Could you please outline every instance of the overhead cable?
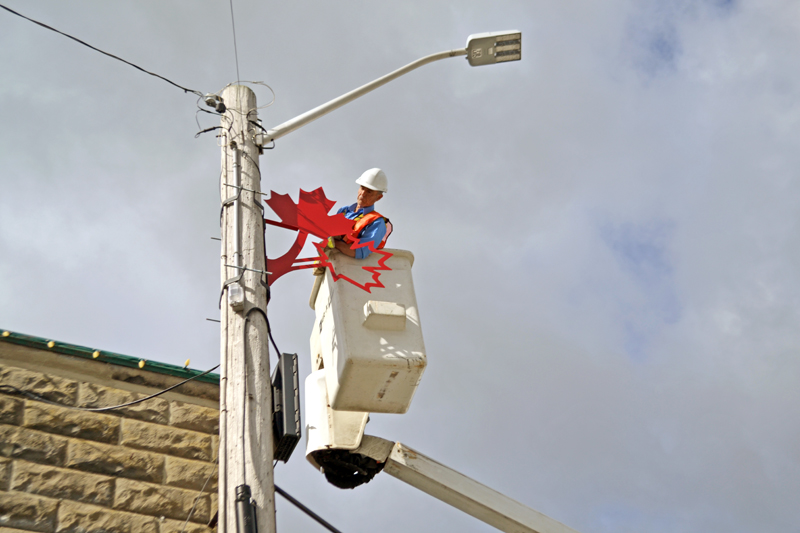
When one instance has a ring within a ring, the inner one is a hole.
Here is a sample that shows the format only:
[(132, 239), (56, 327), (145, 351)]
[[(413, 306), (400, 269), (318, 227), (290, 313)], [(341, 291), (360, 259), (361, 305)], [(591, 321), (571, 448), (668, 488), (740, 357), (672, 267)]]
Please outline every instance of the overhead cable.
[(209, 472), (208, 476), (207, 476), (205, 481), (193, 503), (193, 504), (183, 524), (181, 531), (181, 533), (184, 533), (188, 524), (188, 523), (196, 508), (197, 504), (202, 496), (212, 476), (215, 472), (218, 467), (219, 457), (219, 453), (218, 455), (213, 468)]
[(91, 408), (72, 406), (62, 403), (49, 400), (31, 392), (16, 387), (11, 385), (0, 384), (0, 390), (9, 390), (34, 400), (43, 402), (49, 404), (76, 410), (94, 412), (100, 412), (113, 410), (137, 404), (159, 396), (177, 388), (188, 382), (200, 377), (209, 374), (221, 365), (218, 365), (206, 371), (191, 377), (182, 381), (163, 390), (145, 397), (122, 404), (113, 406), (95, 408)]
[(231, 14), (231, 18), (233, 34), (233, 38), (235, 57), (235, 61), (237, 73), (237, 86), (239, 83), (240, 77), (239, 73), (238, 54), (237, 46), (236, 41), (236, 35), (234, 18), (233, 5), (233, 0), (229, 0)]
[(274, 486), (276, 492), (282, 496), (302, 511), (333, 533), (340, 533), (342, 532), (319, 516), (278, 486)]
[(36, 20), (32, 19), (13, 10), (4, 5), (0, 4), (0, 8), (45, 28), (60, 34), (86, 46), (91, 49), (118, 60), (152, 76), (159, 78), (176, 87), (181, 89), (187, 93), (193, 93), (203, 98), (202, 92), (184, 87), (162, 76), (149, 71), (115, 55), (109, 53), (99, 49), (77, 38)]

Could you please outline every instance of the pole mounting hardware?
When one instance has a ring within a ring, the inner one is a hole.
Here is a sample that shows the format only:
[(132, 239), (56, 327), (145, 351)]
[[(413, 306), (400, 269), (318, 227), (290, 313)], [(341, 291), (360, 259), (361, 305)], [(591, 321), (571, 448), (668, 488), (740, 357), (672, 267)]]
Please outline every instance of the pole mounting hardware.
[(233, 265), (227, 264), (224, 266), (242, 270), (250, 271), (266, 275), (270, 275), (273, 273), (263, 270), (259, 270)]

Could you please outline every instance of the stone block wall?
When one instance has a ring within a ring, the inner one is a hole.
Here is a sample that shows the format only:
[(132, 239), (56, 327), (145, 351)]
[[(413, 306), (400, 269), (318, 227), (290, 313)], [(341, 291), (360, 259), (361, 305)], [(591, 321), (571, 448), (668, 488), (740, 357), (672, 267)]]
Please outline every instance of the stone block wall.
[(69, 406), (100, 407), (125, 403), (156, 391), (180, 379), (126, 368), (106, 369), (93, 361), (74, 361), (70, 357), (0, 344), (0, 385), (10, 385), (36, 394), (60, 405), (53, 405), (0, 390), (0, 533), (40, 532), (45, 533), (211, 533), (207, 523), (216, 510), (218, 434), (218, 386), (192, 382), (199, 397), (171, 393), (119, 410), (103, 413), (74, 410)]

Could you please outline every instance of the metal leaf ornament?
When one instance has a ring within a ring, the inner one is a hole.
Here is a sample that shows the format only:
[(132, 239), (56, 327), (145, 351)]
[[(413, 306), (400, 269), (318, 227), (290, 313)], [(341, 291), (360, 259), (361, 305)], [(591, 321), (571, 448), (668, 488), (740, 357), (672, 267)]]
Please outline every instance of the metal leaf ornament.
[[(354, 221), (347, 219), (343, 213), (328, 215), (336, 201), (329, 200), (321, 187), (309, 192), (300, 190), (299, 199), (296, 204), (288, 194), (278, 194), (271, 190), (270, 199), (264, 201), (273, 210), (281, 221), (276, 221), (265, 219), (265, 223), (297, 232), (296, 240), (285, 254), (275, 259), (268, 258), (269, 281), (270, 285), (286, 273), (296, 270), (320, 267), (330, 268), (334, 281), (343, 279), (368, 292), (375, 287), (384, 287), (379, 278), (381, 271), (392, 270), (384, 263), (393, 254), (375, 249), (372, 241), (361, 243), (356, 239), (351, 248), (355, 249), (366, 246), (373, 252), (381, 256), (376, 267), (361, 267), (371, 274), (372, 281), (362, 284), (344, 275), (337, 274), (326, 253), (325, 245), (329, 236), (348, 235), (352, 230)], [(314, 244), (319, 253), (318, 257), (298, 258), (310, 234), (323, 240)]]
[(314, 244), (320, 254), (318, 266), (329, 268), (335, 282), (342, 279), (370, 293), (372, 288), (385, 288), (379, 279), (381, 272), (391, 270), (385, 263), (393, 254), (379, 249), (375, 249), (372, 241), (362, 243), (356, 242), (350, 247), (355, 249), (367, 246), (372, 253), (382, 256), (378, 261), (378, 265), (373, 267), (365, 266), (361, 269), (372, 274), (372, 281), (362, 284), (351, 278), (343, 274), (336, 273), (333, 264), (329, 261), (324, 248), (325, 242), (315, 243)]

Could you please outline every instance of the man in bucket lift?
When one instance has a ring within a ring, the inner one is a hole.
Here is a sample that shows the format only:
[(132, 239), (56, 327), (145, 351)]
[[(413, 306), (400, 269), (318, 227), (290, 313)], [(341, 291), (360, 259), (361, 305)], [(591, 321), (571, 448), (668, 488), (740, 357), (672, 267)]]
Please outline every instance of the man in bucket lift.
[(347, 256), (362, 259), (368, 257), (371, 252), (368, 245), (353, 249), (352, 245), (357, 239), (359, 243), (371, 242), (374, 249), (380, 249), (384, 247), (385, 243), (392, 231), (392, 225), (390, 221), (374, 210), (374, 204), (381, 199), (388, 190), (388, 180), (386, 175), (380, 168), (373, 168), (364, 172), (356, 181), (360, 186), (357, 196), (357, 203), (341, 208), (337, 213), (344, 213), (346, 218), (354, 221), (353, 230), (348, 234), (329, 238), (327, 247), (336, 249)]

